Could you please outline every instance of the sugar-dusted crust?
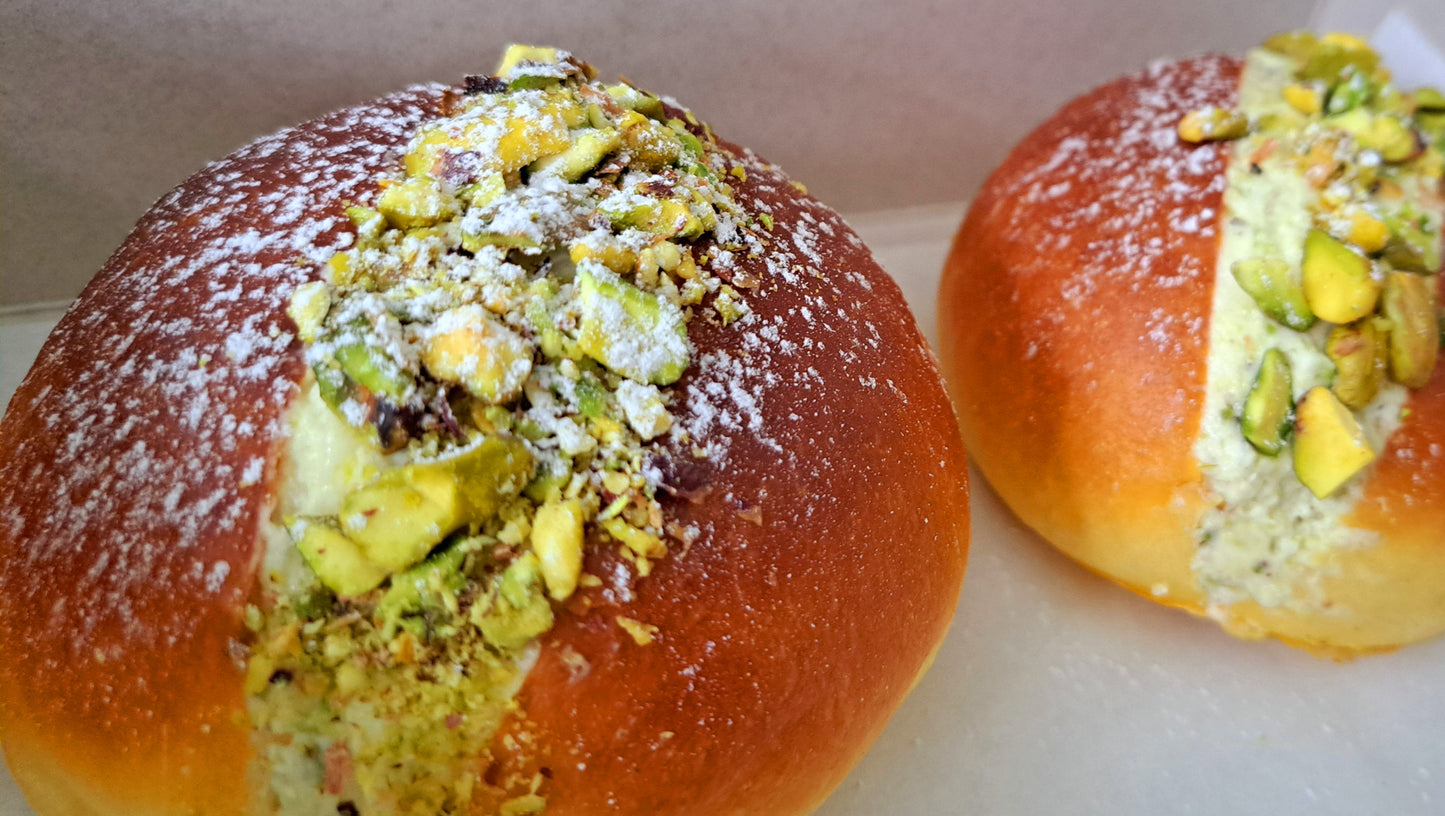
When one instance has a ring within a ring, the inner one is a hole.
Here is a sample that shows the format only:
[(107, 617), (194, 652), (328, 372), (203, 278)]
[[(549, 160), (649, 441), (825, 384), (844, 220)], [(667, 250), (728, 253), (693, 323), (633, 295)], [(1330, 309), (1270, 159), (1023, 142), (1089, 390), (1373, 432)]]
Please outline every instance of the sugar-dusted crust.
[(954, 242), (939, 293), (941, 352), (968, 448), (990, 483), (1023, 521), (1079, 563), (1154, 600), (1217, 618), (1232, 632), (1247, 637), (1274, 636), (1329, 655), (1379, 651), (1445, 630), (1445, 512), (1429, 485), (1439, 485), (1445, 464), (1445, 395), (1439, 370), (1430, 386), (1410, 395), (1411, 412), (1372, 472), (1352, 524), (1381, 532), (1378, 546), (1336, 553), (1324, 586), (1332, 607), (1317, 614), (1262, 608), (1252, 602), (1211, 610), (1191, 571), (1195, 522), (1208, 498), (1193, 451), (1204, 401), (1209, 331), (1228, 144), (1183, 145), (1175, 134), (1181, 115), (1204, 106), (1235, 107), (1242, 62), (1222, 56), (1154, 64), (1146, 71), (1111, 82), (1074, 100), (1023, 141), (987, 181)]
[[(547, 768), (549, 813), (804, 813), (819, 803), (855, 762), (915, 679), (947, 627), (962, 577), (968, 536), (966, 468), (956, 429), (933, 362), (897, 288), (841, 220), (760, 159), (735, 148), (748, 173), (736, 191), (742, 204), (771, 211), (776, 223), (766, 257), (738, 263), (763, 281), (748, 299), (754, 315), (727, 329), (695, 322), (696, 365), (678, 387), (686, 402), (673, 410), (710, 456), (673, 451), (688, 481), (711, 488), (697, 505), (681, 498), (668, 506), (677, 521), (702, 533), (686, 554), (669, 557), (643, 582), (598, 543), (587, 563), (605, 585), (570, 599), (520, 697), (522, 708), (499, 745), (491, 779), (505, 786), (515, 769)], [(369, 201), (378, 174), (393, 168), (414, 125), (439, 113), (446, 89), (426, 86), (341, 112), (261, 140), (194, 176), (152, 209), (63, 319), (0, 424), (0, 727), (8, 764), (38, 813), (249, 813), (249, 745), (242, 693), (241, 612), (255, 589), (285, 413), (305, 367), (284, 308), (291, 291), (351, 237), (343, 205)], [(615, 622), (619, 614), (659, 627), (657, 641), (641, 647)]]

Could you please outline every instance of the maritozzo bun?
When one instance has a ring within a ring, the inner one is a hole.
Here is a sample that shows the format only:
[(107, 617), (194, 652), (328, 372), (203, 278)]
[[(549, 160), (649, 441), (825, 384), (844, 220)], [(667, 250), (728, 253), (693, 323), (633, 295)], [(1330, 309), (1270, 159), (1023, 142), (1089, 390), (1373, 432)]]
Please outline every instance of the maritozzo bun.
[(799, 814), (811, 812), (856, 762), (932, 657), (951, 619), (966, 561), (968, 522), (965, 458), (938, 371), (898, 290), (846, 224), (768, 162), (720, 139), (690, 114), (626, 84), (605, 85), (566, 52), (514, 46), (495, 77), (469, 77), (465, 87), (422, 86), (282, 131), (209, 166), (154, 205), (57, 326), (0, 423), (0, 732), (10, 769), (37, 814)]
[(1350, 36), (1297, 33), (1274, 37), (1243, 60), (1218, 55), (1158, 64), (1082, 95), (1025, 138), (987, 182), (955, 239), (940, 296), (941, 353), (971, 454), (994, 488), (1023, 521), (1077, 562), (1149, 598), (1213, 618), (1239, 637), (1276, 637), (1317, 653), (1339, 657), (1391, 649), (1445, 630), (1445, 376), (1438, 370), (1442, 136), (1445, 132), (1445, 101), (1436, 90), (1398, 90), (1370, 47)]

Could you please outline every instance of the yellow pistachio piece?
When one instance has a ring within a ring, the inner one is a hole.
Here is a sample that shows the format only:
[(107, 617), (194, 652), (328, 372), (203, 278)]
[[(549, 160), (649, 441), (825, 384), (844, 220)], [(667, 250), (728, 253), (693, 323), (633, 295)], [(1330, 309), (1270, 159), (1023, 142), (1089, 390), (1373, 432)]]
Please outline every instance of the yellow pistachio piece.
[(656, 638), (660, 629), (654, 625), (648, 624), (626, 616), (618, 616), (614, 619), (620, 627), (629, 634), (637, 645), (644, 646), (650, 645)]
[(555, 63), (559, 61), (558, 49), (550, 47), (543, 47), (520, 44), (511, 44), (506, 49), (496, 71), (496, 76), (505, 79), (509, 78), (517, 67), (524, 62), (539, 63)]
[(404, 168), (407, 176), (414, 178), (432, 174), (437, 161), (443, 153), (453, 142), (445, 130), (435, 126), (421, 128), (412, 140), (404, 159)]
[(503, 802), (498, 809), (499, 816), (539, 816), (545, 811), (547, 803), (545, 797), (534, 793), (528, 793), (511, 798)]
[(1414, 169), (1425, 177), (1437, 181), (1445, 176), (1445, 157), (1437, 148), (1430, 146), (1420, 153), (1413, 165)]
[(1372, 313), (1378, 298), (1380, 284), (1372, 278), (1370, 261), (1327, 233), (1313, 228), (1307, 235), (1302, 270), (1302, 281), (1305, 295), (1311, 310), (1320, 318), (1335, 323), (1348, 323)]
[(463, 524), (480, 524), (495, 515), (506, 500), (516, 495), (532, 476), (533, 458), (519, 440), (495, 436), (479, 439), (460, 452), (437, 459), (413, 463), (381, 474), (373, 483), (353, 491), (344, 498), (339, 519), (342, 531), (360, 546), (368, 560), (393, 574), (422, 560), (444, 538)]
[(1423, 111), (1436, 111), (1445, 110), (1445, 95), (1435, 88), (1431, 87), (1421, 87), (1414, 92), (1413, 101), (1416, 110)]
[(583, 546), (583, 509), (579, 499), (549, 501), (537, 509), (531, 532), (531, 545), (539, 560), (543, 579), (549, 595), (555, 600), (561, 601), (571, 596), (575, 590), (581, 573)]
[(339, 530), (319, 522), (305, 524), (297, 546), (305, 561), (323, 584), (341, 596), (359, 595), (377, 587), (388, 577), (388, 571), (372, 562), (358, 545)]
[(1369, 254), (1373, 254), (1383, 250), (1389, 239), (1390, 234), (1388, 226), (1384, 220), (1377, 218), (1362, 210), (1356, 209), (1350, 215), (1348, 240)]
[[(655, 386), (639, 384), (630, 380), (626, 380), (618, 385), (616, 392), (617, 399), (630, 426), (643, 440), (650, 440), (668, 431), (672, 425), (672, 417), (666, 407), (665, 397)], [(622, 490), (614, 490), (615, 494)]]
[(690, 250), (684, 250), (681, 254), (679, 262), (676, 268), (671, 271), (674, 276), (685, 281), (692, 281), (696, 279), (698, 275), (698, 268)]
[(432, 178), (411, 178), (404, 182), (387, 187), (378, 197), (377, 208), (392, 227), (405, 230), (433, 226), (451, 215), (454, 209), (454, 200), (442, 192), (438, 184)]
[(622, 143), (635, 160), (648, 167), (664, 167), (674, 164), (682, 154), (682, 141), (671, 129), (646, 117), (635, 111), (630, 111), (621, 119), (620, 128)]
[(1319, 37), (1318, 42), (1323, 45), (1330, 45), (1353, 51), (1373, 51), (1368, 42), (1356, 35), (1344, 32), (1327, 32)]
[(600, 263), (615, 273), (624, 274), (632, 270), (637, 262), (637, 254), (616, 241), (593, 234), (590, 234), (571, 246), (569, 253), (571, 260), (576, 263), (589, 259)]
[(1380, 116), (1375, 118), (1370, 135), (1370, 144), (1365, 146), (1375, 148), (1386, 162), (1396, 163), (1407, 160), (1415, 154), (1417, 147), (1415, 135), (1398, 118), (1391, 116)]
[(1341, 171), (1342, 165), (1338, 157), (1339, 145), (1335, 138), (1326, 138), (1313, 142), (1300, 161), (1306, 179), (1313, 187), (1322, 188)]
[(618, 107), (651, 117), (661, 117), (664, 113), (664, 108), (659, 98), (624, 83), (619, 83), (612, 85), (606, 86), (604, 90)]
[(1316, 385), (1299, 400), (1296, 410), (1293, 450), (1293, 464), (1297, 477), (1316, 497), (1325, 498), (1335, 492), (1376, 458), (1359, 424), (1348, 408), (1327, 388)]
[(657, 536), (629, 524), (620, 517), (613, 517), (600, 522), (600, 526), (613, 538), (622, 543), (638, 557), (655, 559), (664, 557), (667, 552), (666, 544)]
[(660, 269), (667, 272), (673, 272), (682, 263), (683, 250), (676, 244), (670, 241), (664, 241), (652, 247)]
[(1248, 119), (1243, 113), (1214, 107), (1209, 107), (1187, 113), (1178, 124), (1178, 135), (1185, 141), (1196, 143), (1211, 141), (1229, 140), (1241, 137), (1248, 133)]
[[(589, 122), (589, 106), (582, 104), (569, 89), (554, 89), (548, 93), (548, 100), (543, 106), (543, 114), (557, 117), (570, 129), (580, 128)], [(608, 129), (612, 125), (604, 119), (591, 126), (599, 129)]]
[(376, 565), (389, 574), (397, 572), (421, 560), (452, 531), (462, 524), (464, 519), (460, 490), (449, 474), (435, 470), (403, 468), (385, 474), (373, 484), (351, 492), (343, 500), (340, 522), (345, 537), (359, 545), (358, 551), (367, 561)]
[(1274, 34), (1265, 40), (1261, 46), (1265, 49), (1303, 62), (1318, 45), (1318, 40), (1312, 32), (1304, 30), (1297, 30)]
[[(319, 332), (330, 306), (330, 295), (325, 283), (320, 281), (312, 281), (299, 285), (292, 296), (286, 312), (296, 324), (298, 337), (305, 342), (314, 342)], [(344, 253), (338, 253), (338, 256), (345, 258)]]
[(530, 114), (518, 115), (508, 118), (505, 132), (497, 143), (496, 154), (503, 172), (516, 171), (543, 157), (563, 152), (571, 146), (568, 128), (560, 111), (546, 111), (540, 115)]
[(1393, 271), (1386, 278), (1382, 300), (1382, 313), (1390, 321), (1389, 338), (1389, 371), (1392, 379), (1410, 388), (1420, 388), (1429, 382), (1437, 362), (1440, 344), (1440, 329), (1432, 289), (1435, 280), (1407, 272)]
[(438, 318), (421, 353), (421, 360), (431, 374), (441, 381), (461, 383), (471, 395), (490, 403), (507, 402), (519, 395), (532, 367), (532, 348), (524, 338), (492, 317), (480, 306), (472, 304), (448, 311)]
[(1395, 116), (1374, 113), (1363, 107), (1356, 107), (1339, 114), (1333, 115), (1324, 120), (1327, 125), (1350, 134), (1360, 147), (1377, 152), (1386, 162), (1397, 163), (1412, 157), (1418, 148), (1414, 134)]
[(1322, 110), (1324, 103), (1324, 92), (1320, 87), (1314, 84), (1295, 83), (1287, 86), (1283, 89), (1283, 95), (1287, 103), (1296, 110), (1307, 115), (1319, 114)]
[(255, 696), (261, 694), (269, 684), (270, 678), (277, 668), (275, 660), (268, 655), (258, 653), (253, 654), (247, 666), (246, 676), (244, 682), (244, 691), (249, 696)]

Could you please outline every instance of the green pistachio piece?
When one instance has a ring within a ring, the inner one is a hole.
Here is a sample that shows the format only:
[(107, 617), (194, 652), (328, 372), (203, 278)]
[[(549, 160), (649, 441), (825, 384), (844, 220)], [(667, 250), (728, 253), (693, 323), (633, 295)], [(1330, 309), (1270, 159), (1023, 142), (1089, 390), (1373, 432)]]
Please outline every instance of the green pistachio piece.
[(574, 390), (578, 413), (589, 418), (605, 416), (607, 407), (607, 391), (602, 385), (589, 377), (585, 377), (575, 383)]
[(569, 182), (576, 181), (594, 168), (609, 154), (621, 146), (621, 137), (616, 129), (610, 128), (603, 130), (588, 128), (580, 131), (573, 136), (571, 146), (563, 152), (539, 159), (530, 166), (533, 174), (557, 176)]
[(1337, 114), (1359, 108), (1369, 103), (1375, 94), (1375, 87), (1366, 74), (1359, 71), (1353, 71), (1341, 82), (1335, 85), (1329, 93), (1325, 108), (1326, 114)]
[(467, 202), (474, 208), (486, 207), (507, 191), (504, 174), (494, 172), (485, 174), (480, 180), (463, 186), (457, 190), (458, 197)]
[(1298, 331), (1304, 331), (1314, 324), (1316, 318), (1307, 301), (1302, 286), (1293, 273), (1288, 263), (1281, 259), (1251, 258), (1235, 262), (1231, 268), (1232, 274), (1243, 290), (1250, 295), (1265, 314), (1276, 321)]
[(445, 610), (449, 602), (455, 605), (455, 594), (466, 584), (466, 577), (461, 571), (470, 548), (461, 544), (456, 544), (430, 556), (421, 562), (393, 576), (390, 585), (377, 607), (375, 615), (383, 621), (384, 636), (390, 639), (399, 628), (406, 628), (416, 634), (421, 634), (424, 630), (416, 616), (432, 610)]
[(665, 385), (675, 382), (687, 368), (690, 356), (685, 318), (679, 307), (660, 297), (628, 284), (599, 264), (585, 262), (578, 267), (576, 276), (581, 312), (580, 331), (577, 343), (581, 351), (611, 370), (637, 381)]
[(678, 236), (687, 239), (698, 238), (708, 227), (682, 202), (672, 198), (662, 199), (653, 199), (644, 203), (632, 203), (624, 207), (603, 207), (602, 211), (610, 218), (614, 226), (619, 229), (635, 228), (667, 238)]
[(572, 470), (570, 462), (564, 458), (544, 458), (538, 465), (535, 476), (522, 492), (526, 497), (536, 502), (547, 501), (560, 494), (572, 478)]
[(411, 376), (384, 352), (376, 347), (358, 341), (341, 345), (335, 349), (334, 356), (342, 371), (350, 378), (375, 393), (384, 395), (398, 402), (403, 401), (412, 384)]
[(552, 627), (553, 613), (544, 593), (541, 565), (536, 555), (528, 552), (508, 566), (500, 579), (496, 600), (479, 623), (485, 641), (499, 648), (511, 650), (524, 647), (534, 638)]
[(1390, 321), (1389, 338), (1389, 372), (1392, 379), (1410, 388), (1421, 388), (1430, 381), (1439, 355), (1439, 322), (1432, 291), (1434, 280), (1411, 273), (1396, 271), (1386, 277), (1381, 305), (1383, 316)]
[(1342, 403), (1353, 409), (1362, 409), (1374, 399), (1384, 379), (1385, 367), (1386, 338), (1377, 327), (1375, 319), (1367, 318), (1353, 323), (1334, 327), (1327, 338), (1325, 352), (1336, 368), (1336, 374), (1330, 388)]
[(1283, 450), (1292, 424), (1292, 394), (1291, 371), (1288, 359), (1280, 350), (1272, 348), (1266, 352), (1250, 392), (1245, 401), (1241, 418), (1241, 430), (1246, 440), (1258, 451), (1267, 456), (1276, 456)]
[(548, 359), (557, 360), (571, 357), (568, 338), (559, 330), (542, 296), (534, 296), (527, 302), (525, 314), (536, 335), (539, 348)]
[(1445, 111), (1445, 95), (1435, 88), (1431, 87), (1423, 87), (1416, 89), (1413, 95), (1416, 111)]
[(1430, 274), (1437, 272), (1441, 268), (1440, 237), (1438, 231), (1428, 230), (1426, 220), (1410, 208), (1406, 208), (1398, 212), (1387, 215), (1385, 220), (1390, 232), (1382, 257), (1395, 269)]
[(1349, 133), (1360, 147), (1378, 152), (1385, 161), (1393, 163), (1401, 162), (1413, 156), (1418, 148), (1415, 135), (1398, 117), (1381, 114), (1376, 114), (1362, 108), (1355, 108), (1346, 112), (1328, 117), (1324, 120), (1327, 125)]

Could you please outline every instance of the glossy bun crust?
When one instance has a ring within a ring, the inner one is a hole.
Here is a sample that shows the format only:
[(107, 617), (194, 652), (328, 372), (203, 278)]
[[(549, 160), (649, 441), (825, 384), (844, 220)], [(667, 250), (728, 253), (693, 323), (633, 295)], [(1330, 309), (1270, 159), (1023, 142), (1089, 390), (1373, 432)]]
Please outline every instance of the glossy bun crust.
[[(863, 753), (929, 660), (949, 624), (963, 574), (969, 528), (964, 452), (934, 364), (898, 290), (841, 220), (756, 157), (732, 147), (748, 172), (737, 199), (770, 207), (775, 220), (769, 256), (740, 264), (763, 281), (748, 299), (756, 318), (726, 329), (694, 321), (695, 365), (678, 386), (674, 410), (715, 453), (699, 463), (687, 450), (672, 451), (679, 481), (707, 489), (701, 501), (673, 500), (668, 512), (703, 533), (685, 555), (675, 552), (642, 581), (599, 543), (586, 564), (604, 583), (567, 601), (519, 698), (520, 709), (499, 735), (475, 812), (522, 776), (543, 772), (549, 814), (802, 814), (816, 807)], [(317, 277), (328, 255), (351, 240), (344, 204), (370, 201), (378, 174), (394, 166), (415, 124), (439, 115), (450, 90), (427, 86), (277, 133), (211, 165), (155, 205), (60, 322), (0, 424), (0, 739), (13, 774), (38, 814), (219, 814), (252, 812), (247, 768), (252, 758), (243, 694), (243, 606), (254, 597), (282, 444), (278, 434), (305, 368), (285, 307), (294, 285)], [(614, 621), (619, 614), (658, 626), (658, 640), (641, 647)]]
[(1273, 636), (1322, 654), (1340, 656), (1386, 650), (1445, 630), (1445, 510), (1438, 487), (1445, 483), (1445, 377), (1441, 371), (1409, 400), (1409, 414), (1367, 477), (1366, 489), (1347, 523), (1380, 533), (1377, 545), (1335, 554), (1323, 586), (1331, 608), (1308, 614), (1244, 603), (1211, 610), (1191, 571), (1195, 522), (1207, 499), (1193, 448), (1203, 406), (1215, 260), (1219, 247), (1227, 144), (1181, 145), (1174, 130), (1182, 114), (1209, 105), (1234, 108), (1241, 63), (1227, 57), (1207, 57), (1155, 66), (1082, 95), (1025, 138), (987, 181), (954, 241), (940, 293), (941, 357), (960, 416), (966, 447), (992, 486), (1025, 524), (1083, 565), (1153, 600), (1217, 618), (1233, 633), (1245, 637)]

